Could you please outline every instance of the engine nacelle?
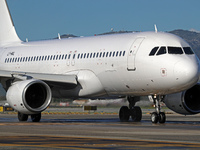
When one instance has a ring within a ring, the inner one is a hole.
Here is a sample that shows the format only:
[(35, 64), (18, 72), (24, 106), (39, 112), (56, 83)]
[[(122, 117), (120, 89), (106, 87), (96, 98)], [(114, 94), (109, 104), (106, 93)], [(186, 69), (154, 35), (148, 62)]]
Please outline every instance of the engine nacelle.
[(13, 84), (8, 90), (6, 96), (7, 100), (11, 107), (20, 112), (24, 114), (36, 114), (41, 112), (46, 109), (49, 105), (52, 97), (51, 90), (47, 84), (42, 81), (33, 79), (30, 80), (18, 81), (14, 83)]
[(196, 85), (189, 89), (185, 91), (178, 93), (167, 95), (164, 100), (165, 103), (168, 108), (180, 114), (189, 115), (200, 113), (200, 84), (196, 84)]

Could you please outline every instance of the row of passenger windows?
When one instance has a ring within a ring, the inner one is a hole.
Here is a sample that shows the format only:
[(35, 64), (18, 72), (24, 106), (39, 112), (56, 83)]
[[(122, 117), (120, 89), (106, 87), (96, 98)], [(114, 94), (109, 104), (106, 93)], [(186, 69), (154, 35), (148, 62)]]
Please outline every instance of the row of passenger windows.
[(194, 54), (190, 47), (182, 47), (184, 48), (178, 47), (166, 47), (162, 46), (164, 47), (154, 47), (149, 54), (149, 56), (154, 56), (155, 54), (157, 55), (168, 54), (166, 53), (171, 54), (184, 54), (184, 53), (188, 55)]
[(90, 53), (86, 53), (78, 54), (78, 58), (77, 56), (78, 59), (87, 58), (99, 58), (104, 57), (102, 58), (107, 57), (118, 57), (125, 56), (125, 51), (121, 52), (123, 51), (119, 51), (115, 52), (116, 51), (112, 52), (104, 52)]
[[(70, 59), (71, 55), (72, 54), (66, 55), (68, 54), (64, 54), (62, 55), (55, 55), (41, 56), (19, 57), (7, 58), (5, 59), (5, 63), (18, 62), (25, 62), (42, 61), (59, 60), (63, 60)], [(77, 55), (77, 59), (93, 58), (97, 58), (112, 57), (118, 57), (125, 56), (125, 51), (119, 51), (115, 52), (116, 51), (112, 52), (105, 52), (89, 53), (80, 53)], [(73, 54), (73, 59), (75, 59), (76, 55), (76, 53)]]

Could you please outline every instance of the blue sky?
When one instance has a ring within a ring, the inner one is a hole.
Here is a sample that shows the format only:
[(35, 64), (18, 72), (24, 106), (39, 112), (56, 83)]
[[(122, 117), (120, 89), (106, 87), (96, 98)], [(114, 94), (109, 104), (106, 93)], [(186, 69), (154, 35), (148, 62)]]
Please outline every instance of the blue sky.
[(58, 33), (63, 34), (72, 34), (82, 36), (92, 36), (99, 33), (108, 32), (113, 28), (115, 32), (121, 30), (138, 31), (150, 31), (154, 30), (154, 24), (156, 24), (159, 31), (169, 31), (177, 29), (182, 29), (187, 30), (194, 29), (200, 31), (200, 0), (126, 0), (7, 0), (10, 11), (19, 37), (23, 40), (27, 38), (30, 40), (38, 40), (52, 38), (56, 37)]

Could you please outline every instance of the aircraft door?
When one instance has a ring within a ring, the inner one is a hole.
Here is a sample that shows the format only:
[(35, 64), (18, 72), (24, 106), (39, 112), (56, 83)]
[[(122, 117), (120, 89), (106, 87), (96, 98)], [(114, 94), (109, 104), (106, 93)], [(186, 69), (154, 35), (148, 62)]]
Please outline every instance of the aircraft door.
[(75, 59), (77, 51), (74, 51), (74, 52), (71, 63), (73, 67), (75, 64)]
[(70, 51), (67, 58), (67, 66), (70, 66), (70, 60), (72, 53), (72, 51)]
[(127, 58), (128, 56), (127, 61), (127, 70), (130, 71), (135, 71), (136, 69), (135, 63), (136, 57), (137, 52), (142, 42), (145, 38), (143, 37), (138, 37), (140, 38), (136, 38), (136, 39), (131, 46), (131, 47), (128, 52), (128, 54)]

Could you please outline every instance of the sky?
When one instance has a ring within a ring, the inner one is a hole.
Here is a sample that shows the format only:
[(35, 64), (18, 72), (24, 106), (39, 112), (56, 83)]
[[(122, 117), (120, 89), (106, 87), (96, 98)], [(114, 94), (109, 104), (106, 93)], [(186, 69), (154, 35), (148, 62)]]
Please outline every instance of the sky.
[(7, 0), (11, 15), (18, 35), (23, 41), (27, 38), (32, 41), (52, 38), (57, 37), (58, 33), (61, 35), (64, 34), (73, 34), (79, 36), (94, 36), (92, 35), (111, 31), (111, 27), (115, 31), (125, 30), (126, 31), (154, 31), (154, 24), (156, 24), (159, 31), (171, 31), (177, 29), (189, 30), (194, 29), (200, 32), (200, 0)]

